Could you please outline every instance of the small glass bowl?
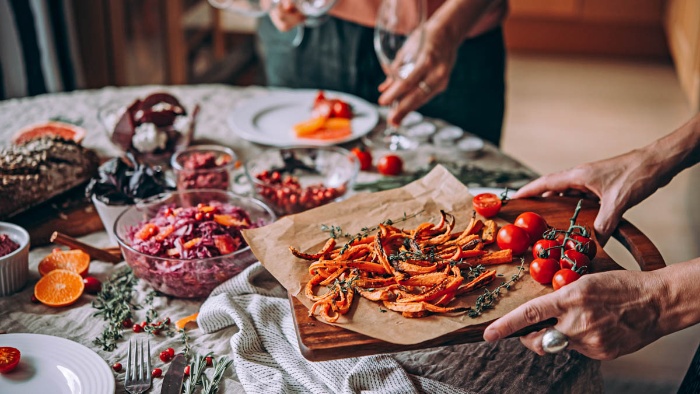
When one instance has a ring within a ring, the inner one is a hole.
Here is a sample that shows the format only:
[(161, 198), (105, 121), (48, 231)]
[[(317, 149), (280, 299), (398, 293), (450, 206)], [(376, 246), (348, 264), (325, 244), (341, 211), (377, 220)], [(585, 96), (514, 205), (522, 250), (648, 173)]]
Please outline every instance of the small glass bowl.
[(245, 162), (245, 173), (253, 187), (255, 195), (266, 203), (279, 215), (295, 214), (334, 201), (342, 200), (351, 189), (359, 170), (359, 163), (356, 157), (347, 150), (339, 147), (307, 147), (309, 146), (268, 150)]
[(229, 190), (232, 183), (232, 173), (236, 167), (237, 157), (233, 150), (227, 147), (215, 145), (197, 145), (185, 149), (174, 154), (171, 159), (171, 166), (175, 174), (177, 190), (207, 189)]
[(154, 217), (162, 207), (192, 207), (201, 203), (206, 204), (216, 201), (242, 208), (249, 216), (252, 221), (264, 225), (272, 223), (276, 218), (272, 210), (262, 202), (252, 198), (240, 196), (220, 190), (189, 190), (162, 194), (130, 207), (117, 218), (114, 229), (122, 253), (127, 263), (138, 277), (144, 280), (160, 292), (180, 298), (197, 298), (206, 297), (215, 287), (239, 273), (257, 260), (248, 245), (229, 254), (214, 257), (187, 259), (152, 256), (141, 252), (131, 247), (130, 235), (136, 227)]

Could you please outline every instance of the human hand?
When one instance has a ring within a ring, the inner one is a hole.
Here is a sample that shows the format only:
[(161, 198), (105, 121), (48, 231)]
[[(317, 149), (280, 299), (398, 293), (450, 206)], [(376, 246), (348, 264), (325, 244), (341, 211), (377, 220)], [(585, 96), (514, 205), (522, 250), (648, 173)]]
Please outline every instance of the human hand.
[[(660, 327), (659, 320), (661, 309), (659, 303), (665, 287), (654, 273), (627, 271), (613, 271), (603, 273), (584, 275), (580, 279), (553, 292), (525, 303), (488, 326), (484, 333), (484, 339), (489, 342), (504, 338), (521, 329), (551, 318), (559, 320), (554, 328), (566, 335), (569, 339), (569, 348), (593, 359), (608, 360), (636, 351), (666, 334)], [(545, 329), (520, 337), (521, 342), (528, 348), (540, 355), (545, 355), (541, 345)]]
[(379, 87), (381, 94), (378, 101), (379, 105), (388, 105), (398, 99), (398, 104), (389, 114), (387, 120), (390, 124), (398, 125), (408, 113), (422, 106), (438, 94), (446, 89), (448, 84), (450, 75), (456, 61), (457, 49), (462, 40), (455, 40), (447, 39), (440, 29), (427, 25), (425, 33), (424, 43), (417, 57), (415, 68), (405, 79), (391, 77), (392, 73), (387, 72), (388, 77)]
[(275, 6), (270, 9), (269, 15), (271, 20), (277, 29), (282, 32), (289, 31), (305, 21), (305, 17), (295, 5), (292, 0), (279, 0)]
[(643, 200), (663, 185), (663, 177), (655, 175), (659, 168), (658, 163), (654, 163), (643, 150), (636, 150), (619, 156), (601, 161), (583, 164), (568, 170), (544, 176), (524, 186), (514, 194), (512, 198), (522, 198), (542, 195), (546, 196), (556, 193), (594, 196), (600, 199), (600, 209), (594, 223), (597, 239), (601, 246), (605, 244), (617, 226), (625, 211)]

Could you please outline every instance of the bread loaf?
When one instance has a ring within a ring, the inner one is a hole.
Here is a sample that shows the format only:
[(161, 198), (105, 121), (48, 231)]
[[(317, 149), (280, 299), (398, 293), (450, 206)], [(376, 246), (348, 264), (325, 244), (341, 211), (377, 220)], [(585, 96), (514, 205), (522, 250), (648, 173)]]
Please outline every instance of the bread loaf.
[(0, 219), (8, 218), (50, 199), (89, 180), (96, 174), (99, 162), (95, 153), (73, 141), (65, 140), (58, 137), (45, 136), (24, 143), (20, 145), (12, 145), (0, 149)]

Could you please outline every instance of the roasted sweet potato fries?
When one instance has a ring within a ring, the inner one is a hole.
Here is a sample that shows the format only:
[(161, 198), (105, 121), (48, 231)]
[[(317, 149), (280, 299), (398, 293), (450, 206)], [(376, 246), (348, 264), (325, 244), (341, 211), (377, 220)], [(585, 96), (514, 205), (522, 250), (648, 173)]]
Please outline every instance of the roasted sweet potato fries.
[[(465, 230), (453, 233), (456, 217), (442, 210), (440, 223), (424, 223), (411, 230), (403, 230), (388, 224), (377, 225), (375, 233), (366, 232), (358, 235), (342, 246), (337, 246), (335, 238), (330, 238), (319, 252), (313, 253), (304, 253), (290, 246), (292, 254), (302, 259), (311, 261), (309, 272), (312, 278), (305, 286), (305, 295), (315, 302), (309, 311), (310, 317), (317, 314), (327, 322), (336, 322), (339, 316), (348, 312), (356, 294), (373, 301), (382, 302), (384, 308), (402, 313), (404, 317), (422, 317), (432, 313), (449, 313), (466, 312), (468, 308), (449, 305), (457, 296), (488, 284), (496, 277), (496, 270), (485, 270), (483, 266), (513, 262), (510, 249), (491, 252), (483, 250), (485, 244), (491, 242), (497, 224), (489, 220), (485, 223), (473, 217)], [(317, 287), (325, 287), (329, 290), (321, 295), (317, 293)]]

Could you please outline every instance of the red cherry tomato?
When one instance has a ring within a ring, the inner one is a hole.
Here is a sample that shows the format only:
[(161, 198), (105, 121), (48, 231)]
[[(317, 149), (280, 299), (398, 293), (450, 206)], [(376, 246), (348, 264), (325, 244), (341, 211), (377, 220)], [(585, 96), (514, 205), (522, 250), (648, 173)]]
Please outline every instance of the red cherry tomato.
[(590, 259), (594, 258), (597, 252), (597, 247), (595, 241), (589, 238), (578, 234), (569, 236), (572, 238), (566, 241), (565, 249), (573, 249), (586, 254)]
[(507, 224), (500, 229), (497, 234), (497, 243), (500, 249), (511, 249), (513, 254), (517, 256), (522, 254), (526, 251), (530, 244), (528, 233), (523, 229), (512, 224)]
[(531, 243), (535, 244), (534, 243), (539, 240), (543, 238), (543, 234), (549, 227), (545, 219), (540, 215), (536, 213), (532, 212), (524, 212), (517, 217), (513, 224), (524, 229), (527, 231), (530, 238)]
[(473, 200), (473, 209), (479, 214), (486, 218), (490, 218), (496, 215), (500, 210), (502, 206), (502, 200), (496, 194), (490, 193), (482, 193), (475, 196)]
[(0, 373), (4, 374), (10, 372), (16, 368), (20, 361), (21, 355), (20, 351), (16, 348), (12, 347), (0, 347)]
[(541, 239), (536, 242), (533, 247), (532, 252), (534, 258), (551, 258), (557, 261), (561, 258), (561, 245), (558, 241), (554, 240)]
[(535, 281), (542, 284), (547, 284), (551, 283), (555, 273), (559, 270), (559, 266), (556, 260), (549, 258), (535, 258), (530, 264), (529, 271), (530, 269), (530, 274)]
[(570, 269), (561, 269), (555, 273), (552, 282), (552, 286), (554, 290), (558, 290), (558, 289), (571, 283), (579, 279), (581, 275), (574, 271)]
[(166, 349), (166, 351), (169, 355), (171, 358), (175, 356), (175, 352), (173, 348), (170, 347)]
[(352, 119), (352, 109), (350, 105), (342, 100), (335, 99), (331, 101), (331, 117), (339, 118)]
[(566, 250), (560, 260), (560, 265), (562, 269), (572, 269), (575, 262), (576, 268), (577, 269), (584, 267), (588, 267), (590, 263), (590, 260), (587, 255), (584, 254), (575, 250)]
[(352, 148), (352, 153), (358, 158), (360, 165), (360, 170), (365, 171), (371, 169), (372, 165), (372, 157), (371, 153), (367, 150), (359, 147)]
[(386, 155), (380, 159), (377, 165), (378, 172), (384, 175), (389, 175), (393, 176), (401, 174), (403, 170), (403, 163), (402, 159), (398, 156), (394, 155)]

